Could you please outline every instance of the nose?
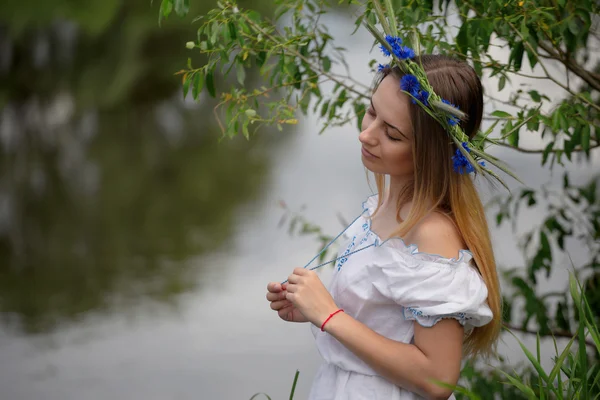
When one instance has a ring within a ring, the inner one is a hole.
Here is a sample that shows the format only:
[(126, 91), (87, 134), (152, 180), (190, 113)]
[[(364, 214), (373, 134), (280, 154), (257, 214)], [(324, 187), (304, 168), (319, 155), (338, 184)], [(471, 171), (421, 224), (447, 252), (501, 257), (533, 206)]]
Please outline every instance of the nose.
[(377, 125), (375, 121), (371, 121), (367, 125), (366, 121), (363, 121), (363, 129), (359, 135), (359, 141), (364, 145), (371, 148), (377, 144), (376, 129)]

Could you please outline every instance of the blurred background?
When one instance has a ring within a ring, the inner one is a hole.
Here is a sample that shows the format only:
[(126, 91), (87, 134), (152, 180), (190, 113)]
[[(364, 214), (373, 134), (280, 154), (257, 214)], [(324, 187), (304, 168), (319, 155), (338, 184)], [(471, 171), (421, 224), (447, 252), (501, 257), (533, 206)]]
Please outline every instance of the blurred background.
[[(303, 265), (319, 249), (315, 238), (288, 234), (287, 226), (278, 223), (285, 213), (281, 201), (333, 235), (361, 211), (361, 202), (371, 194), (360, 159), (360, 148), (354, 126), (331, 129), (321, 136), (314, 116), (281, 133), (265, 132), (249, 141), (222, 139), (213, 114), (214, 103), (204, 96), (196, 103), (182, 96), (180, 77), (175, 75), (193, 55), (184, 45), (197, 37), (192, 18), (171, 18), (158, 25), (158, 4), (145, 0), (20, 0), (4, 0), (0, 5), (0, 400), (201, 399), (248, 399), (257, 392), (266, 392), (274, 399), (287, 398), (296, 369), (301, 370), (296, 399), (305, 398), (320, 360), (307, 325), (292, 325), (279, 320), (264, 298), (267, 282), (285, 279), (293, 267)], [(367, 35), (348, 37), (353, 27), (349, 15), (327, 14), (332, 35), (357, 51), (347, 56), (354, 75), (368, 85), (373, 77), (364, 61), (372, 43)], [(540, 168), (539, 157), (498, 149), (497, 154), (506, 160), (528, 185), (559, 184), (562, 170)], [(493, 231), (500, 266), (513, 266), (523, 262), (510, 226)], [(571, 164), (572, 181), (586, 183), (600, 162), (594, 153), (591, 165)], [(215, 5), (210, 1), (192, 1), (191, 16), (200, 15)], [(272, 5), (269, 0), (240, 1), (241, 5), (264, 10)], [(541, 216), (523, 212), (521, 223), (528, 227)], [(563, 286), (566, 273), (555, 276), (549, 285)], [(574, 254), (575, 261), (589, 258), (588, 254)], [(490, 92), (498, 85), (487, 82)], [(486, 199), (492, 194), (481, 188)], [(504, 350), (510, 356), (510, 342)]]

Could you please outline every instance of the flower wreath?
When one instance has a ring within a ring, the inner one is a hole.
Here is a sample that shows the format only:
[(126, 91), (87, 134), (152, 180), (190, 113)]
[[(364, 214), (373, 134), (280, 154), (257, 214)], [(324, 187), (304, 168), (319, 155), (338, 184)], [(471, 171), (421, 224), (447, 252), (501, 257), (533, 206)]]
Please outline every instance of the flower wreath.
[[(364, 22), (367, 28), (379, 43), (382, 53), (387, 57), (391, 57), (391, 62), (387, 65), (380, 64), (378, 68), (380, 72), (390, 68), (393, 64), (397, 65), (404, 74), (400, 82), (400, 87), (403, 92), (411, 97), (412, 102), (419, 105), (433, 118), (442, 125), (456, 146), (455, 152), (452, 157), (453, 167), (456, 172), (462, 174), (479, 173), (488, 178), (493, 178), (508, 188), (501, 178), (493, 171), (487, 167), (486, 162), (496, 167), (514, 178), (519, 180), (499, 159), (485, 152), (484, 145), (490, 132), (484, 134), (480, 132), (471, 140), (462, 129), (459, 122), (468, 116), (456, 106), (436, 94), (428, 81), (426, 73), (421, 65), (415, 57), (415, 50), (403, 45), (402, 39), (396, 35), (397, 29), (389, 24), (396, 19), (392, 18), (386, 19), (381, 5), (378, 0), (372, 0), (379, 21), (385, 30), (383, 34), (370, 22)], [(386, 2), (390, 15), (394, 15), (390, 0)]]

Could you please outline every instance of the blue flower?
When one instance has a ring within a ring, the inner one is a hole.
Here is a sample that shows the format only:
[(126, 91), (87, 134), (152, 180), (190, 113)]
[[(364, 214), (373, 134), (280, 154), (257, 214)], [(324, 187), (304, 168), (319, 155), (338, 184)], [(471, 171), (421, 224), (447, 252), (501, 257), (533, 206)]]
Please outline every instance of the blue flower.
[(389, 35), (386, 35), (385, 39), (387, 43), (388, 43), (392, 50), (391, 52), (387, 47), (380, 43), (380, 48), (382, 52), (386, 57), (390, 57), (392, 53), (397, 57), (402, 60), (415, 57), (415, 53), (413, 49), (402, 45), (402, 38)]
[[(402, 39), (398, 37), (394, 37), (390, 35), (386, 35), (385, 39), (391, 47), (395, 55), (397, 49), (401, 47), (402, 41)], [(383, 54), (388, 57), (392, 55), (391, 54), (387, 47), (386, 47), (382, 44), (381, 43), (380, 48)]]
[[(459, 119), (456, 117), (452, 115), (450, 115), (447, 119), (447, 121), (450, 126), (454, 126), (458, 124), (459, 123)], [(442, 102), (453, 107), (457, 109), (459, 109), (459, 107), (453, 104), (447, 100), (443, 99), (442, 98)]]
[(382, 72), (390, 66), (388, 65), (379, 64), (378, 67), (378, 72)]
[[(462, 174), (466, 173), (468, 174), (474, 172), (475, 170), (474, 166), (470, 162), (461, 152), (459, 149), (456, 149), (455, 154), (452, 158), (454, 171)], [(472, 151), (468, 146), (468, 142), (463, 142), (462, 145), (468, 154)], [(479, 165), (485, 168), (485, 162), (480, 160)]]
[[(429, 92), (422, 90), (415, 96), (423, 105), (428, 106), (429, 106), (428, 100), (429, 96)], [(414, 103), (414, 98), (413, 101)]]
[[(468, 174), (474, 171), (474, 167), (466, 157), (461, 153), (460, 149), (456, 149), (455, 154), (452, 158), (454, 171), (462, 174), (466, 173)], [(470, 154), (470, 149), (467, 142), (463, 142), (462, 145), (466, 152)]]
[(420, 90), (420, 84), (416, 76), (415, 76), (411, 74), (407, 74), (402, 77), (400, 82), (400, 86), (402, 90), (407, 92), (416, 97)]
[(394, 48), (394, 54), (401, 60), (413, 58), (415, 57), (415, 53), (413, 49), (405, 46), (399, 46), (399, 48)]
[(387, 48), (387, 47), (383, 46), (381, 43), (380, 48), (383, 54), (387, 57), (391, 56), (391, 54)]
[(395, 37), (390, 35), (386, 35), (385, 40), (393, 47), (402, 45), (403, 42), (401, 38), (399, 37)]
[[(396, 37), (390, 35), (386, 35), (385, 39), (392, 49), (392, 51), (395, 55), (398, 52), (401, 47), (402, 42), (402, 38)], [(380, 48), (383, 54), (388, 57), (392, 55), (391, 54), (387, 47), (382, 44), (381, 43)]]

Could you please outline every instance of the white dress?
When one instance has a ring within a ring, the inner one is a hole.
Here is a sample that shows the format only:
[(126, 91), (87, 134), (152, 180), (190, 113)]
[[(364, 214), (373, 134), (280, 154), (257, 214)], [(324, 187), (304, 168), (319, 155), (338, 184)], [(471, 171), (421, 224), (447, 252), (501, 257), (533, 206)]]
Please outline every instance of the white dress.
[[(374, 246), (337, 260), (329, 290), (337, 305), (348, 314), (383, 336), (403, 343), (413, 343), (414, 321), (429, 328), (443, 318), (456, 318), (467, 330), (489, 323), (493, 315), (487, 304), (487, 289), (483, 280), (471, 262), (473, 256), (469, 251), (461, 250), (458, 259), (451, 259), (436, 255), (419, 252), (415, 245), (406, 245), (402, 239), (394, 237), (382, 242), (370, 228), (370, 218), (377, 205), (377, 195), (368, 198), (363, 204), (364, 214), (353, 223), (346, 232), (347, 241), (341, 245), (339, 257), (369, 245)], [(369, 366), (330, 335), (311, 325), (318, 349), (325, 362), (318, 370), (309, 395), (309, 400), (397, 400), (420, 399), (418, 395), (401, 388), (381, 377)]]

